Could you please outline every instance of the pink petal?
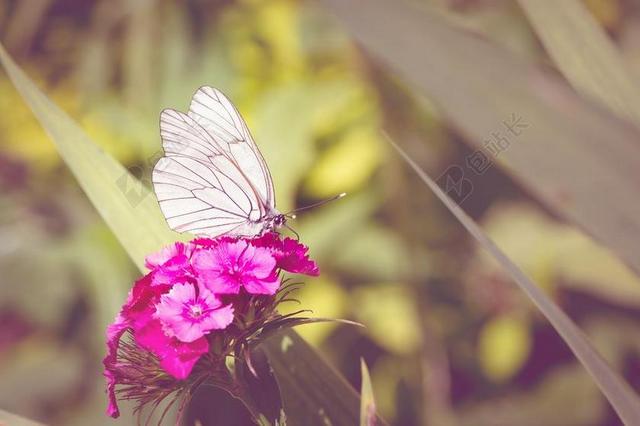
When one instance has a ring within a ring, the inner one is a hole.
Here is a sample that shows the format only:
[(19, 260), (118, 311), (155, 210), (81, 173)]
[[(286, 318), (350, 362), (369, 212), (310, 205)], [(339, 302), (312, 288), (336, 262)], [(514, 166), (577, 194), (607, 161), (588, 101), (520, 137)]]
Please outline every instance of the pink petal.
[(111, 364), (116, 362), (116, 357), (120, 339), (122, 335), (126, 330), (129, 326), (128, 321), (119, 313), (116, 317), (113, 323), (108, 326), (106, 331), (107, 341), (107, 349), (108, 347), (107, 355), (103, 361), (108, 362)]
[[(198, 251), (193, 255), (192, 260), (193, 267), (196, 273), (198, 282), (202, 288), (206, 288), (217, 294), (237, 294), (240, 290), (240, 286), (237, 280), (227, 274), (229, 267), (237, 262), (236, 254), (242, 253), (243, 248), (234, 243), (223, 242), (219, 244), (213, 249), (203, 249)], [(246, 242), (244, 246), (246, 249)], [(232, 245), (234, 247), (227, 247)]]
[(118, 405), (117, 404), (117, 399), (115, 393), (115, 386), (117, 381), (114, 373), (110, 370), (105, 370), (104, 375), (107, 381), (108, 406), (106, 412), (110, 417), (115, 418), (119, 417), (120, 414)]
[(209, 248), (214, 246), (217, 245), (217, 240), (216, 240), (209, 238), (197, 238), (191, 241), (195, 246)]
[(238, 239), (235, 237), (223, 236), (221, 237), (217, 237), (213, 239), (205, 237), (201, 238), (197, 238), (191, 241), (191, 245), (192, 243), (197, 250), (200, 247), (207, 248), (211, 248), (216, 246), (222, 243), (227, 243), (232, 242)]
[(155, 304), (155, 309), (154, 317), (160, 320), (162, 324), (164, 332), (169, 336), (176, 336), (183, 341), (192, 341), (202, 336), (201, 334), (194, 337), (191, 333), (189, 338), (183, 338), (181, 335), (189, 332), (190, 324), (185, 324), (185, 320), (184, 315), (185, 305), (187, 305), (196, 297), (194, 284), (183, 283), (174, 285), (168, 293), (162, 295), (159, 303)]
[(225, 306), (219, 307), (213, 311), (204, 319), (200, 325), (200, 327), (208, 330), (212, 330), (223, 329), (233, 322), (234, 316), (234, 310), (231, 304)]
[(197, 272), (211, 270), (217, 270), (220, 266), (217, 258), (215, 254), (215, 250), (211, 249), (202, 249), (196, 251), (193, 255), (191, 259), (191, 263), (193, 267)]
[[(170, 334), (176, 337), (180, 342), (190, 343), (204, 336), (205, 334), (199, 325), (193, 322), (183, 320), (174, 322), (170, 328), (171, 332)], [(166, 331), (164, 327), (162, 328)]]
[(161, 367), (169, 374), (178, 379), (184, 379), (189, 375), (195, 364), (204, 353), (208, 352), (209, 346), (207, 339), (203, 337), (193, 342), (189, 343), (181, 342), (174, 337), (167, 336), (163, 331), (159, 320), (155, 320), (150, 322), (147, 326), (135, 333), (135, 338), (139, 345), (155, 354), (160, 360)]
[(280, 242), (280, 238), (278, 233), (273, 232), (268, 232), (257, 238), (255, 238), (250, 242), (257, 247), (273, 247), (277, 246)]
[(319, 270), (317, 264), (308, 258), (308, 247), (305, 246), (297, 241), (290, 238), (285, 238), (282, 244), (282, 254), (279, 260), (279, 267), (290, 272), (299, 273), (315, 276), (319, 275)]
[(245, 256), (251, 256), (250, 260), (246, 265), (246, 273), (250, 273), (259, 278), (264, 278), (269, 276), (273, 273), (276, 266), (276, 261), (271, 252), (267, 249), (250, 246), (246, 251)]
[(117, 383), (117, 377), (114, 371), (117, 360), (117, 353), (121, 336), (126, 331), (129, 326), (126, 319), (119, 313), (114, 322), (107, 327), (107, 354), (103, 360), (103, 364), (105, 368), (103, 374), (106, 378), (107, 384), (108, 403), (107, 414), (116, 419), (120, 415), (115, 394), (115, 387)]
[(189, 255), (190, 245), (186, 245), (180, 242), (176, 242), (176, 243), (163, 247), (159, 252), (153, 253), (145, 257), (145, 266), (149, 269), (154, 269), (160, 267), (171, 259), (177, 256), (184, 255)]
[(201, 288), (199, 293), (199, 297), (205, 304), (207, 306), (212, 309), (216, 309), (222, 306), (222, 302), (216, 296), (216, 295), (207, 289), (203, 289)]
[(272, 295), (276, 293), (280, 285), (280, 281), (278, 275), (275, 273), (265, 279), (251, 278), (247, 278), (243, 285), (246, 291), (251, 294), (263, 294)]
[(221, 260), (228, 260), (234, 263), (236, 263), (240, 260), (243, 255), (243, 253), (247, 250), (248, 246), (247, 242), (244, 240), (237, 240), (237, 241), (219, 245), (218, 250), (223, 257)]
[(151, 275), (154, 273), (150, 273), (138, 280), (129, 294), (127, 301), (122, 309), (122, 315), (127, 318), (131, 326), (134, 330), (144, 327), (151, 319), (155, 311), (155, 303), (160, 299), (161, 295), (170, 289), (169, 285), (153, 286), (151, 283)]
[(165, 247), (157, 253), (147, 256), (145, 260), (145, 265), (152, 270), (152, 285), (171, 284), (178, 280), (184, 280), (184, 278), (192, 276), (191, 266), (189, 262), (191, 256), (196, 247), (193, 243), (186, 244), (180, 243), (176, 243)]
[(191, 372), (195, 364), (203, 354), (209, 352), (209, 344), (206, 338), (203, 337), (190, 343), (185, 343), (175, 340), (167, 352), (165, 356), (161, 361), (161, 365), (165, 371), (174, 377), (181, 380), (187, 378)]
[(134, 338), (139, 345), (145, 349), (156, 354), (159, 358), (172, 338), (166, 335), (163, 331), (159, 320), (150, 320), (144, 327), (134, 331)]
[(251, 244), (257, 247), (263, 247), (271, 251), (277, 262), (277, 267), (292, 273), (298, 273), (315, 276), (319, 275), (318, 265), (307, 256), (308, 248), (296, 240), (289, 238), (282, 240), (278, 234), (274, 233), (268, 233), (260, 237), (252, 240)]
[(162, 248), (160, 251), (150, 254), (145, 257), (145, 266), (151, 270), (156, 268), (160, 266), (177, 254), (176, 247), (179, 243), (171, 245)]
[(235, 279), (226, 274), (215, 271), (201, 271), (198, 275), (198, 283), (201, 287), (209, 290), (215, 294), (238, 294), (240, 290), (240, 283)]

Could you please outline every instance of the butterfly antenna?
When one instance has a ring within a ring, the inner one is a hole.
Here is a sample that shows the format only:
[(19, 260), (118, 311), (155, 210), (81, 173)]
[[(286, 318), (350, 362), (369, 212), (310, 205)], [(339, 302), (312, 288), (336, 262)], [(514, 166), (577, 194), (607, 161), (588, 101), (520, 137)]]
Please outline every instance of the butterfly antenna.
[(294, 219), (296, 218), (296, 213), (323, 205), (330, 202), (340, 199), (347, 195), (345, 192), (344, 192), (332, 197), (300, 208), (290, 211), (284, 215), (288, 217)]
[[(292, 232), (296, 236), (296, 240), (300, 241), (300, 237), (298, 233), (291, 227), (288, 224), (284, 223), (284, 227), (285, 227)], [(292, 217), (295, 218), (295, 215)]]

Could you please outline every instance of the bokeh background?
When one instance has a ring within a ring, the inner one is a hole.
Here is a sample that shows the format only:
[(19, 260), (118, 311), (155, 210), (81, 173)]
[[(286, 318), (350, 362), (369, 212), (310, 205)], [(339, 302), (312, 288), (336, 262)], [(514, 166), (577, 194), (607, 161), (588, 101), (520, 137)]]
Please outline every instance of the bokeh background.
[[(274, 175), (279, 209), (286, 211), (345, 191), (349, 197), (303, 214), (292, 224), (321, 266), (322, 276), (308, 281), (297, 298), (317, 316), (352, 319), (366, 324), (365, 329), (333, 324), (302, 326), (297, 330), (315, 346), (358, 388), (360, 381), (360, 356), (368, 363), (380, 415), (395, 425), (616, 425), (620, 421), (561, 339), (497, 265), (480, 249), (380, 136), (379, 128), (412, 129), (405, 144), (435, 178), (453, 165), (463, 165), (473, 149), (444, 121), (435, 106), (376, 65), (314, 1), (291, 0), (185, 1), (153, 0), (1, 0), (0, 5), (0, 40), (27, 73), (86, 130), (89, 136), (146, 183), (160, 148), (158, 113), (164, 106), (185, 110), (195, 89), (206, 84), (223, 89), (243, 113)], [(113, 318), (138, 272), (88, 201), (49, 140), (6, 76), (1, 74), (0, 89), (0, 408), (57, 425), (114, 424), (103, 414), (106, 404), (101, 366), (105, 326)], [(543, 208), (495, 165), (473, 179), (474, 188), (461, 204), (518, 265), (579, 323), (603, 355), (637, 387), (640, 370), (640, 281), (605, 249)], [(543, 62), (550, 62), (519, 8), (512, 1), (490, 0), (429, 1), (458, 23), (521, 56)], [(630, 67), (640, 76), (640, 5), (626, 0), (585, 0), (586, 5), (621, 49)], [(134, 206), (150, 191), (125, 179), (118, 183)], [(134, 424), (126, 416), (118, 424)]]

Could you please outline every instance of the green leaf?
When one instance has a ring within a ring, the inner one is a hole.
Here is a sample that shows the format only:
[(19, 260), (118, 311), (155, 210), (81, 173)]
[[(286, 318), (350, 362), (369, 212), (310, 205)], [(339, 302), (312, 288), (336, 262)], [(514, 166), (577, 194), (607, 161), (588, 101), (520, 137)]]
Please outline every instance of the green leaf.
[(564, 0), (560, 2), (552, 0), (518, 0), (521, 6), (548, 53), (562, 73), (576, 90), (596, 99), (616, 112), (640, 122), (640, 89), (625, 64), (623, 59), (613, 43), (581, 0)]
[(427, 174), (397, 145), (390, 140), (392, 144), (410, 166), (462, 224), (476, 239), (501, 265), (510, 275), (522, 290), (545, 316), (564, 340), (594, 380), (625, 424), (640, 424), (640, 401), (634, 392), (629, 386), (607, 363), (590, 343), (575, 323), (533, 282), (489, 239), (478, 225), (456, 204), (449, 198)]
[[(14, 83), (56, 145), (61, 155), (96, 208), (140, 270), (144, 272), (144, 257), (162, 246), (184, 238), (168, 229), (160, 212), (156, 199), (148, 190), (132, 193), (128, 186), (123, 193), (117, 183), (122, 181), (140, 190), (140, 182), (110, 156), (98, 148), (70, 118), (46, 97), (14, 63), (0, 45), (0, 60)], [(357, 424), (359, 416), (359, 397), (355, 391), (338, 372), (328, 365), (322, 357), (293, 331), (287, 331), (286, 335), (294, 343), (288, 351), (268, 350), (269, 362), (278, 367), (274, 369), (287, 406), (306, 410), (296, 412), (292, 417), (306, 420), (305, 416), (311, 416), (323, 425), (329, 420), (333, 424)], [(305, 367), (294, 371), (289, 368), (296, 365)], [(316, 424), (303, 421), (292, 424)], [(304, 404), (298, 403), (302, 399)]]
[(243, 390), (242, 394), (236, 396), (242, 399), (244, 403), (247, 407), (253, 407), (252, 410), (259, 421), (259, 424), (274, 425), (279, 421), (283, 410), (280, 390), (277, 382), (264, 351), (259, 348), (257, 348), (247, 355), (247, 361), (236, 361), (235, 365), (236, 373), (236, 377)]
[(364, 359), (361, 359), (361, 391), (360, 414), (360, 426), (375, 426), (376, 409), (372, 385), (368, 369)]
[[(294, 425), (323, 426), (328, 424), (339, 425), (353, 425), (359, 423), (360, 402), (357, 392), (315, 351), (301, 338), (291, 330), (288, 330), (267, 340), (263, 345), (278, 380), (284, 401), (285, 412), (290, 423)], [(377, 417), (377, 424), (384, 425), (384, 421)]]
[(140, 270), (144, 271), (144, 256), (157, 250), (162, 246), (179, 239), (178, 234), (170, 231), (165, 223), (155, 199), (145, 187), (120, 164), (109, 155), (96, 146), (67, 114), (49, 100), (17, 66), (0, 45), (0, 60), (12, 81), (34, 113), (56, 146), (60, 154), (99, 213), (109, 226)]
[(640, 204), (635, 196), (640, 176), (640, 132), (634, 127), (582, 98), (563, 81), (540, 66), (529, 63), (475, 35), (453, 27), (431, 13), (426, 5), (413, 2), (378, 0), (321, 0), (346, 26), (372, 55), (403, 77), (438, 105), (448, 120), (480, 149), (496, 130), (508, 134), (503, 122), (520, 116), (529, 126), (517, 136), (512, 136), (508, 148), (501, 152), (499, 161), (531, 194), (611, 248), (636, 271), (640, 272), (640, 258), (637, 254), (637, 243), (640, 239)]

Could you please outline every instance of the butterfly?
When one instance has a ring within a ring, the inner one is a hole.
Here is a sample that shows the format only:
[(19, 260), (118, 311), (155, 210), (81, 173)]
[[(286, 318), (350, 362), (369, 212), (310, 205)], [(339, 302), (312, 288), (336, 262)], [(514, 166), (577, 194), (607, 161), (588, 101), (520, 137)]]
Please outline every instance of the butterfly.
[[(164, 109), (160, 115), (160, 132), (165, 155), (155, 164), (152, 175), (152, 182), (162, 211), (170, 228), (178, 232), (187, 232), (212, 238), (222, 235), (253, 237), (286, 226), (286, 219), (296, 217), (291, 213), (283, 214), (276, 209), (273, 180), (268, 167), (239, 112), (225, 95), (215, 88), (204, 86), (197, 90), (192, 99), (188, 112), (184, 113), (173, 109)], [(340, 198), (345, 194), (341, 194), (332, 199)]]

